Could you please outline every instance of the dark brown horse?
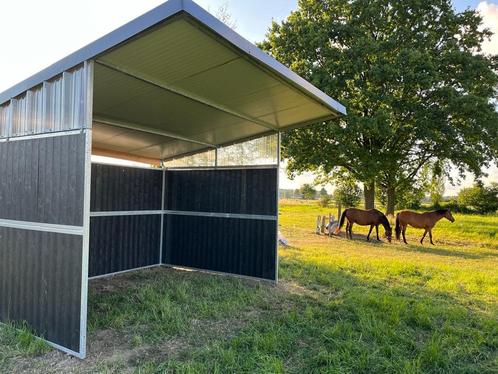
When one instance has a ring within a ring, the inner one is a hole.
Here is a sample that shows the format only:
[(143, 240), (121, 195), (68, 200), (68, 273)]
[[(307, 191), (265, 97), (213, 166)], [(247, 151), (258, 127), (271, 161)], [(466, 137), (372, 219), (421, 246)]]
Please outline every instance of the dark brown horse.
[(448, 219), (451, 223), (455, 221), (449, 209), (443, 209), (435, 211), (422, 213), (418, 213), (410, 211), (403, 211), (397, 214), (395, 232), (396, 230), (396, 239), (400, 241), (400, 235), (402, 232), (404, 244), (407, 244), (405, 233), (408, 225), (409, 225), (415, 228), (426, 229), (420, 241), (422, 245), (425, 237), (429, 232), (430, 242), (433, 246), (434, 244), (432, 240), (432, 229), (438, 221), (444, 218)]
[(368, 242), (370, 239), (370, 235), (374, 227), (376, 228), (377, 240), (380, 241), (379, 236), (378, 227), (381, 223), (384, 227), (387, 239), (391, 243), (392, 233), (392, 229), (386, 216), (381, 212), (375, 209), (368, 210), (364, 210), (353, 208), (348, 208), (343, 213), (340, 220), (340, 223), (334, 233), (337, 235), (340, 231), (346, 219), (347, 219), (346, 233), (346, 237), (352, 239), (353, 237), (352, 228), (355, 223), (364, 226), (370, 225), (370, 229), (367, 238)]

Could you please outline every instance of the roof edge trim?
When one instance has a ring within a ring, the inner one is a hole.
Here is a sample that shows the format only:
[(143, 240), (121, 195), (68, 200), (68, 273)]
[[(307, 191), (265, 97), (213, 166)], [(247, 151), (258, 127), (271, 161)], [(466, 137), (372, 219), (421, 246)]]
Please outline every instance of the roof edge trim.
[(92, 59), (111, 48), (116, 46), (161, 22), (183, 11), (183, 0), (169, 0), (139, 17), (131, 21), (78, 50), (10, 88), (0, 94), (0, 105), (38, 85), (85, 61)]

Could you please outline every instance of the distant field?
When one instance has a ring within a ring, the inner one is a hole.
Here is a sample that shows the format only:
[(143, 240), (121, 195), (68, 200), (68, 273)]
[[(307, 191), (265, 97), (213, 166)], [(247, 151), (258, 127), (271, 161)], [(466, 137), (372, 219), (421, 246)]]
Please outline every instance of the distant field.
[(91, 283), (89, 358), (83, 362), (69, 358), (55, 351), (45, 352), (45, 348), (35, 343), (25, 331), (18, 333), (8, 328), (0, 328), (0, 372), (155, 373), (169, 372), (190, 373), (277, 373), (281, 372), (298, 373), (318, 372), (337, 373), (498, 373), (498, 216), (455, 215), (456, 223), (442, 221), (434, 230), (435, 246), (419, 244), (421, 230), (407, 229), (409, 244), (365, 242), (366, 229), (355, 226), (355, 240), (314, 235), (314, 227), (317, 214), (338, 213), (334, 210), (319, 208), (316, 203), (283, 201), (280, 211), (281, 232), (292, 246), (280, 249), (280, 281), (279, 286), (191, 272), (181, 272), (165, 269), (146, 271)]

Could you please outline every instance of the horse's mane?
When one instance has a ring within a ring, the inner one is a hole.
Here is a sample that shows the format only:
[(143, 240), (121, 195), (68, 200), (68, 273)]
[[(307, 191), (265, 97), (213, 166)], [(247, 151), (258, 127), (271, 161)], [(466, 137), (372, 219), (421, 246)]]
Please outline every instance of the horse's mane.
[(386, 229), (391, 229), (391, 227), (389, 221), (385, 215), (383, 213), (380, 218), (380, 221)]
[(441, 215), (443, 215), (447, 213), (448, 211), (448, 209), (438, 209), (440, 210), (436, 210), (435, 212)]

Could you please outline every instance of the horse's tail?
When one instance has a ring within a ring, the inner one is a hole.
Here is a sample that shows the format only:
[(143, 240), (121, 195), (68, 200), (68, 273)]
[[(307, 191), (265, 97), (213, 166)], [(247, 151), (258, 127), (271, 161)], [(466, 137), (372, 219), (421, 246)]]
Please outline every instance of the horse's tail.
[(344, 224), (346, 217), (346, 212), (349, 210), (347, 209), (342, 213), (341, 217), (340, 222), (337, 228), (334, 232), (335, 235), (337, 235), (341, 232), (340, 231)]
[(399, 213), (398, 213), (396, 217), (396, 224), (395, 228), (396, 236), (396, 240), (400, 240), (401, 228), (400, 224)]

